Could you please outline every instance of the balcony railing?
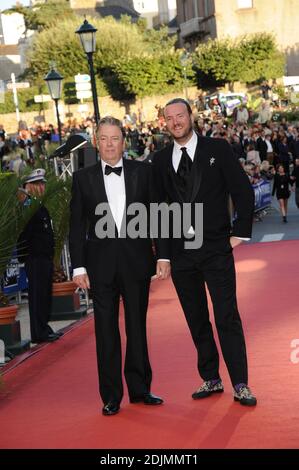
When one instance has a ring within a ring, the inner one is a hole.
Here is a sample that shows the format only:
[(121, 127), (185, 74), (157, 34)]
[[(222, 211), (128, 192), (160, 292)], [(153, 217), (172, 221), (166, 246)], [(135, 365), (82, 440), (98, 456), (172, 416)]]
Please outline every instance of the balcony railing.
[(183, 38), (199, 33), (202, 29), (201, 22), (205, 19), (202, 17), (195, 17), (185, 22), (180, 24), (181, 36)]

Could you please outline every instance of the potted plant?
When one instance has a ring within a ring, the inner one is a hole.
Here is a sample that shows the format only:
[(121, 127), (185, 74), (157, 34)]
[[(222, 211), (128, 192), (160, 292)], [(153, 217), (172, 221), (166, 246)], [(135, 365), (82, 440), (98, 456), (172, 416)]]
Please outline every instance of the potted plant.
[[(16, 176), (11, 173), (0, 173), (0, 198), (1, 202), (0, 209), (0, 279), (2, 279), (7, 266), (10, 260), (17, 241), (16, 224), (16, 214), (18, 203), (17, 196), (16, 198), (18, 184)], [(13, 323), (17, 312), (17, 305), (10, 305), (0, 286), (0, 324), (6, 324)]]
[[(52, 194), (45, 203), (52, 219), (55, 243), (54, 254), (54, 268), (53, 277), (52, 300), (52, 309), (51, 320), (77, 319), (86, 314), (86, 308), (80, 308), (80, 295), (76, 292), (77, 286), (73, 281), (68, 280), (65, 272), (62, 266), (62, 258), (67, 237), (69, 232), (70, 204), (72, 179), (67, 177), (63, 180), (59, 179), (61, 186), (61, 190)], [(51, 175), (48, 181), (53, 178), (57, 180), (56, 175)]]
[[(0, 198), (1, 202), (0, 209), (0, 282), (3, 277), (8, 264), (17, 245), (18, 236), (36, 209), (36, 205), (34, 203), (27, 212), (23, 212), (17, 196), (19, 184), (17, 176), (12, 173), (0, 173)], [(20, 327), (20, 322), (15, 320), (18, 308), (15, 304), (11, 305), (0, 286), (0, 338), (4, 341), (6, 350), (14, 354), (21, 352), (29, 348), (30, 344), (30, 340), (21, 340)]]

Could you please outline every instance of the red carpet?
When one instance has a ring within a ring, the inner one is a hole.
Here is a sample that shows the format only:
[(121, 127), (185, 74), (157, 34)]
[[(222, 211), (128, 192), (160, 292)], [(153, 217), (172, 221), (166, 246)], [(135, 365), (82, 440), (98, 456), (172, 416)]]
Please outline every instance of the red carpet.
[(35, 354), (6, 373), (0, 395), (1, 448), (158, 448), (162, 449), (189, 448), (299, 448), (299, 364), (291, 361), (291, 341), (299, 337), (298, 296), (298, 241), (290, 241), (240, 246), (235, 251), (238, 280), (239, 306), (246, 336), (249, 362), (250, 384), (258, 399), (258, 407), (249, 409), (233, 402), (231, 387), (225, 367), (222, 362), (221, 372), (225, 387), (225, 394), (194, 402), (190, 395), (200, 383), (196, 368), (195, 351), (171, 282), (153, 281), (148, 323), (150, 353), (154, 376), (152, 391), (165, 399), (165, 404), (160, 407), (129, 404), (126, 393), (120, 414), (112, 417), (103, 417), (100, 412), (102, 405), (98, 399), (94, 333), (92, 318), (69, 331), (56, 343), (48, 344)]

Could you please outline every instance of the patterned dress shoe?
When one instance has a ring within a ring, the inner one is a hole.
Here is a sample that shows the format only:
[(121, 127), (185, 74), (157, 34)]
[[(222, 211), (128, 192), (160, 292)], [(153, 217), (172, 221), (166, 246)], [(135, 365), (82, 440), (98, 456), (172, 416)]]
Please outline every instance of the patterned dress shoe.
[(120, 407), (119, 403), (114, 401), (111, 401), (104, 405), (104, 406), (102, 409), (102, 414), (106, 416), (109, 416), (114, 415), (118, 413), (120, 409)]
[(212, 380), (204, 381), (203, 383), (199, 388), (199, 389), (192, 394), (192, 398), (195, 400), (208, 397), (214, 393), (220, 393), (224, 392), (223, 384), (222, 383), (221, 379), (216, 379), (218, 380)]
[(159, 405), (163, 403), (163, 399), (150, 393), (146, 393), (140, 397), (134, 397), (130, 398), (130, 402), (133, 403), (143, 403), (147, 405)]
[(235, 402), (236, 401), (237, 401), (241, 404), (247, 406), (256, 406), (257, 402), (256, 398), (252, 393), (249, 387), (245, 384), (239, 384), (234, 387), (233, 394)]

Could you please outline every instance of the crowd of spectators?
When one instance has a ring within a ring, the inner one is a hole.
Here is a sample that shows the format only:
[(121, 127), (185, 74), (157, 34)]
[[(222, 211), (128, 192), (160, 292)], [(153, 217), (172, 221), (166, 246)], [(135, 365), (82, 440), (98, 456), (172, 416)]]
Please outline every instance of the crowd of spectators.
[[(261, 119), (259, 115), (255, 122), (248, 123), (248, 112), (245, 106), (240, 106), (231, 118), (226, 119), (222, 116), (203, 118), (194, 105), (194, 119), (197, 132), (201, 135), (209, 137), (226, 139), (230, 144), (234, 153), (239, 160), (253, 185), (261, 180), (272, 180), (279, 165), (282, 165), (292, 184), (296, 182), (296, 158), (299, 159), (299, 123), (289, 123), (284, 119), (278, 121)], [(0, 124), (0, 158), (2, 171), (7, 170), (22, 174), (27, 165), (33, 165), (36, 157), (43, 158), (51, 153), (58, 144), (59, 138), (57, 129), (51, 124), (41, 123), (36, 123), (28, 127), (25, 122), (21, 122), (17, 134), (8, 136), (5, 132), (4, 124)], [(138, 109), (138, 113), (126, 114), (123, 119), (123, 124), (126, 131), (126, 142), (125, 157), (142, 161), (151, 162), (154, 153), (169, 142), (163, 117), (163, 107), (156, 105), (157, 117), (155, 121), (146, 122), (143, 111)], [(93, 119), (89, 117), (80, 121), (76, 119), (68, 120), (62, 127), (62, 137), (64, 138), (73, 133), (82, 133), (91, 140), (93, 139)], [(266, 100), (262, 105), (261, 112), (268, 108)]]

